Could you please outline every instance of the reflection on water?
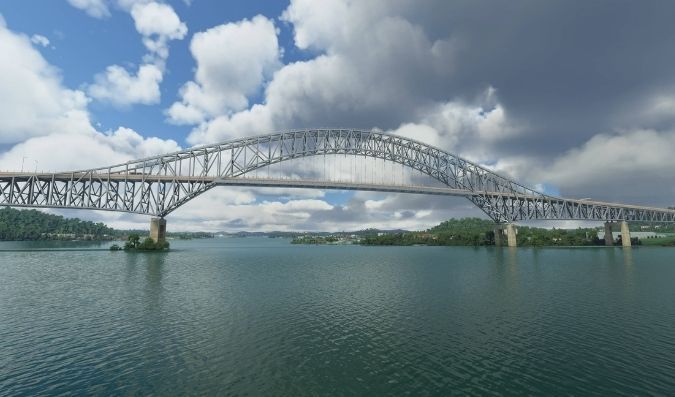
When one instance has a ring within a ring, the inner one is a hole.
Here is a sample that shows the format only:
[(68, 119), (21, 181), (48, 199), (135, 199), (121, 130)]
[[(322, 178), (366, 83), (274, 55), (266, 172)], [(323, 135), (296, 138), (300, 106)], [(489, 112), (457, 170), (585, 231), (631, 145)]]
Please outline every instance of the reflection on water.
[(176, 250), (166, 253), (133, 253), (96, 251), (0, 252), (0, 395), (150, 395), (219, 394), (226, 395), (426, 395), (469, 394), (673, 395), (675, 366), (675, 251), (664, 249), (582, 249), (438, 247), (292, 246), (287, 240), (249, 238), (175, 242)]
[(169, 253), (136, 253), (131, 256), (140, 256), (143, 260), (143, 265), (145, 268), (147, 281), (149, 286), (152, 286), (152, 289), (157, 289), (161, 287), (163, 265)]
[(633, 263), (633, 253), (632, 248), (629, 247), (627, 248), (622, 249), (623, 259), (624, 265), (626, 269), (632, 269)]
[(624, 284), (627, 292), (633, 296), (635, 286), (634, 281), (634, 276), (633, 253), (633, 248), (628, 247), (622, 249), (623, 260), (624, 278)]

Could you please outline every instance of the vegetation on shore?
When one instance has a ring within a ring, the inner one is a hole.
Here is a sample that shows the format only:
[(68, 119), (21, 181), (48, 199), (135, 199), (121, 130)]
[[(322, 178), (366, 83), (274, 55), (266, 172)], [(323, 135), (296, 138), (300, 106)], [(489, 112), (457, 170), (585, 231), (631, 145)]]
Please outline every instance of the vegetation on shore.
[[(494, 221), (477, 218), (464, 218), (462, 219), (451, 219), (424, 231), (385, 233), (372, 233), (350, 239), (332, 236), (325, 237), (308, 235), (296, 238), (292, 242), (296, 244), (330, 244), (351, 243), (365, 245), (392, 245), (401, 246), (420, 245), (443, 246), (484, 246), (495, 245)], [(518, 226), (518, 246), (602, 246), (605, 242), (597, 237), (598, 230), (593, 228), (580, 228), (572, 230), (560, 229), (547, 229)], [(639, 244), (636, 238), (633, 244)], [(506, 235), (502, 239), (506, 243)]]
[(291, 244), (307, 244), (311, 245), (330, 244), (340, 244), (338, 243), (347, 244), (352, 244), (351, 239), (348, 240), (343, 238), (344, 239), (334, 236), (325, 236), (305, 235), (300, 236), (296, 236), (291, 242)]
[[(465, 218), (463, 219), (451, 219), (429, 229), (425, 231), (366, 237), (360, 243), (366, 245), (431, 245), (454, 246), (486, 246), (495, 244), (494, 221), (475, 218)], [(572, 230), (560, 229), (547, 229), (518, 226), (518, 246), (591, 246), (605, 244), (597, 236), (597, 230), (592, 228), (580, 228)]]
[(71, 240), (76, 238), (86, 240), (100, 240), (111, 239), (115, 237), (116, 231), (102, 223), (96, 223), (75, 218), (65, 218), (61, 216), (49, 214), (35, 210), (21, 210), (5, 207), (0, 210), (0, 240)]
[[(102, 223), (96, 223), (75, 218), (64, 218), (63, 216), (50, 214), (33, 209), (21, 210), (3, 206), (0, 210), (0, 241), (67, 240), (89, 240), (96, 241), (126, 239), (132, 234), (147, 235), (149, 230), (121, 230), (112, 228)], [(206, 232), (168, 232), (167, 237), (171, 239), (213, 238), (215, 234)]]

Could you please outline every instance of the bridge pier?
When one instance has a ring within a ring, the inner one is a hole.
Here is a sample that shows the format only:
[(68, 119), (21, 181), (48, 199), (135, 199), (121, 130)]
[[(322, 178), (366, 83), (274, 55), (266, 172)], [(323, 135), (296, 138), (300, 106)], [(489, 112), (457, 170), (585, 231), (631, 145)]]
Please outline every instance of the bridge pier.
[(496, 247), (501, 247), (503, 244), (503, 229), (502, 225), (498, 224), (494, 226), (494, 243)]
[[(504, 242), (504, 238), (506, 237), (506, 242), (508, 247), (517, 247), (517, 227), (513, 224), (508, 224), (504, 225), (502, 224), (497, 224), (494, 229), (494, 238), (495, 246), (499, 247), (503, 246)], [(506, 236), (503, 234), (506, 233)]]
[(510, 223), (506, 225), (507, 243), (509, 248), (510, 247), (517, 247), (517, 229), (515, 225)]
[(152, 217), (150, 225), (150, 237), (156, 242), (162, 242), (166, 241), (166, 220), (163, 218)]
[(609, 222), (605, 222), (604, 226), (605, 232), (604, 237), (606, 247), (607, 246), (613, 246), (614, 243), (612, 231), (612, 222), (607, 221)]
[(625, 220), (621, 222), (621, 227), (622, 245), (624, 248), (631, 247), (631, 237), (629, 229), (628, 224)]

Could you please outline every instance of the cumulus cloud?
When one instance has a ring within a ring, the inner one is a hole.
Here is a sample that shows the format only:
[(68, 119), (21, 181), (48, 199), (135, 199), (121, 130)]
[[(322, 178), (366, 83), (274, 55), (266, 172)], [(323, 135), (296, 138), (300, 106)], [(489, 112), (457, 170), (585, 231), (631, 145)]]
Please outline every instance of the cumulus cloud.
[[(550, 164), (532, 170), (528, 173), (531, 178), (546, 181), (558, 187), (563, 195), (618, 201), (624, 201), (661, 206), (673, 206), (675, 202), (675, 178), (671, 171), (675, 165), (675, 131), (634, 130), (610, 134), (597, 134), (581, 146), (567, 151)], [(656, 188), (661, 194), (653, 194)]]
[(95, 83), (88, 87), (88, 93), (91, 97), (120, 106), (125, 106), (138, 103), (148, 105), (158, 103), (160, 99), (160, 84), (163, 78), (163, 72), (159, 66), (152, 64), (140, 65), (136, 75), (132, 75), (127, 70), (120, 66), (116, 65), (109, 66), (104, 73), (99, 74), (95, 76)]
[(29, 37), (10, 31), (0, 18), (0, 50), (5, 56), (0, 63), (0, 90), (7, 102), (0, 109), (0, 143), (7, 144), (11, 147), (0, 154), (0, 168), (7, 170), (17, 170), (27, 157), (32, 167), (34, 161), (38, 161), (39, 170), (61, 170), (99, 166), (179, 149), (177, 142), (155, 138), (146, 138), (127, 128), (120, 128), (111, 132), (99, 132), (92, 126), (87, 107), (88, 99), (83, 92), (69, 89), (63, 86), (58, 70), (48, 63), (32, 45)]
[(96, 18), (103, 18), (109, 16), (110, 12), (105, 0), (67, 0), (71, 5), (75, 7), (83, 10), (89, 15)]
[(6, 27), (4, 21), (0, 17), (0, 52), (4, 55), (0, 65), (0, 90), (3, 94), (3, 105), (0, 109), (0, 143), (9, 144), (18, 142), (28, 137), (44, 135), (56, 132), (92, 132), (92, 128), (86, 108), (88, 100), (84, 92), (64, 88), (61, 83), (61, 77), (59, 71), (47, 62), (33, 46), (27, 36), (13, 32)]
[(172, 40), (182, 40), (187, 33), (187, 27), (180, 19), (171, 6), (153, 1), (137, 1), (135, 2), (120, 2), (120, 6), (128, 9), (134, 21), (135, 26), (148, 52), (135, 74), (131, 73), (121, 66), (115, 65), (108, 66), (104, 72), (95, 75), (95, 82), (88, 87), (88, 94), (95, 99), (123, 107), (135, 104), (142, 104), (149, 105), (158, 103), (162, 97), (160, 87), (165, 70), (165, 62), (169, 54), (168, 42)]
[(35, 34), (31, 36), (31, 41), (32, 43), (40, 46), (45, 47), (49, 46), (50, 42), (48, 38), (42, 35), (36, 34)]
[[(22, 162), (23, 157), (29, 158), (31, 162), (37, 161), (38, 170), (53, 171), (65, 171), (77, 169), (93, 168), (115, 164), (139, 158), (180, 150), (179, 146), (175, 141), (156, 138), (145, 138), (131, 129), (121, 127), (114, 131), (107, 133), (94, 132), (88, 133), (56, 133), (40, 137), (34, 137), (14, 146), (9, 150), (0, 155), (0, 169), (17, 169)], [(65, 148), (55, 151), (55, 147)]]
[(197, 124), (205, 119), (243, 109), (248, 106), (248, 98), (259, 90), (266, 77), (280, 66), (279, 58), (280, 54), (276, 30), (273, 21), (263, 16), (259, 15), (251, 19), (220, 25), (194, 35), (190, 47), (191, 52), (197, 64), (194, 81), (186, 83), (180, 90), (181, 102), (174, 103), (167, 112), (170, 121), (177, 124)]
[(140, 2), (133, 5), (130, 12), (135, 24), (136, 29), (143, 37), (143, 43), (150, 52), (161, 59), (166, 59), (168, 56), (168, 47), (167, 45), (170, 40), (180, 40), (184, 38), (187, 33), (187, 26), (180, 19), (171, 6), (165, 4), (154, 2), (144, 3)]
[[(193, 122), (200, 121), (201, 116), (207, 119), (191, 132), (188, 141), (194, 144), (217, 141), (245, 134), (254, 134), (275, 129), (298, 128), (310, 126), (354, 126), (364, 128), (394, 129), (404, 124), (423, 122), (422, 117), (442, 104), (455, 101), (470, 104), (472, 100), (449, 98), (441, 80), (451, 70), (452, 47), (442, 39), (431, 39), (421, 27), (399, 15), (404, 9), (399, 3), (390, 4), (380, 1), (363, 3), (332, 0), (327, 2), (293, 1), (281, 17), (283, 21), (293, 26), (295, 43), (298, 48), (317, 53), (313, 58), (288, 64), (280, 68), (266, 86), (263, 102), (233, 113), (220, 109), (218, 113), (194, 112), (184, 106), (177, 105), (170, 110)], [(208, 89), (209, 83), (204, 83), (201, 88)]]

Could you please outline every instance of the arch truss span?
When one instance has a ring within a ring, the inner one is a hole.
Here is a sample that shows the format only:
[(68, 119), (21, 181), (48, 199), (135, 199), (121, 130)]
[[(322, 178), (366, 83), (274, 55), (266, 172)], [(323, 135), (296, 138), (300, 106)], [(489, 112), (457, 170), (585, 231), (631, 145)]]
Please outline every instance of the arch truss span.
[[(411, 139), (381, 132), (349, 129), (307, 129), (238, 139), (100, 168), (54, 173), (0, 173), (0, 205), (31, 207), (74, 208), (129, 212), (164, 217), (193, 198), (218, 185), (281, 186), (328, 189), (346, 189), (453, 195), (466, 197), (498, 223), (503, 223), (534, 219), (619, 220), (675, 222), (675, 210), (568, 199), (544, 194), (462, 158), (433, 146)], [(425, 174), (439, 182), (440, 187), (374, 183), (370, 184), (298, 179), (291, 181), (281, 178), (250, 178), (254, 171), (287, 161), (321, 155), (340, 155), (379, 159)]]

